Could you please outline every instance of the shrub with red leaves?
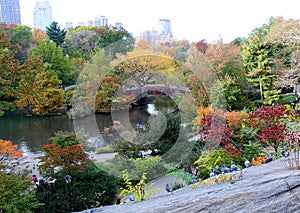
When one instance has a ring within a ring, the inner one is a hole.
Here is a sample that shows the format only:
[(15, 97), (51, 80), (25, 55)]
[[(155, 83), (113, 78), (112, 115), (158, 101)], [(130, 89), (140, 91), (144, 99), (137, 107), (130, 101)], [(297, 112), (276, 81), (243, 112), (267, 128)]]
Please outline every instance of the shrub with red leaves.
[(286, 124), (282, 122), (281, 121), (287, 116), (286, 107), (283, 105), (278, 105), (276, 106), (264, 106), (251, 113), (250, 114), (248, 122), (248, 125), (258, 129), (258, 138), (259, 138), (262, 145), (267, 146), (271, 146), (274, 148), (276, 153), (277, 153), (278, 148), (284, 141), (285, 136), (286, 138)]

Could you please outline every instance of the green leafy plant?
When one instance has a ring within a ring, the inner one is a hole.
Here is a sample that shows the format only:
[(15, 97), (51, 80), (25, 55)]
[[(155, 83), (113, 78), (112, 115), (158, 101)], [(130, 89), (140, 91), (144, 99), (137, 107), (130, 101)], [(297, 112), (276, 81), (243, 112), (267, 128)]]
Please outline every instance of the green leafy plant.
[(254, 157), (255, 156), (260, 156), (268, 154), (264, 152), (263, 153), (263, 148), (259, 142), (259, 140), (257, 136), (258, 129), (256, 129), (253, 127), (249, 127), (244, 124), (242, 124), (241, 130), (240, 132), (239, 139), (243, 146), (243, 156), (244, 158), (249, 160), (250, 162)]
[(195, 161), (194, 164), (197, 165), (197, 169), (201, 172), (200, 173), (201, 178), (205, 179), (206, 178), (209, 176), (209, 171), (212, 169), (212, 165), (216, 166), (217, 169), (219, 165), (225, 164), (229, 165), (232, 159), (229, 153), (225, 152), (222, 149), (218, 149), (214, 151), (203, 151), (198, 160)]

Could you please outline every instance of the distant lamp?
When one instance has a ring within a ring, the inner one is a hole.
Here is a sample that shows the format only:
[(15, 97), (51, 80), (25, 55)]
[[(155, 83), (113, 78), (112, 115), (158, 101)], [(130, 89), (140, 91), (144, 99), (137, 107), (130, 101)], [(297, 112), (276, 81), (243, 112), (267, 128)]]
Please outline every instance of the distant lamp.
[(70, 184), (71, 182), (71, 176), (70, 175), (66, 175), (64, 179), (67, 184)]

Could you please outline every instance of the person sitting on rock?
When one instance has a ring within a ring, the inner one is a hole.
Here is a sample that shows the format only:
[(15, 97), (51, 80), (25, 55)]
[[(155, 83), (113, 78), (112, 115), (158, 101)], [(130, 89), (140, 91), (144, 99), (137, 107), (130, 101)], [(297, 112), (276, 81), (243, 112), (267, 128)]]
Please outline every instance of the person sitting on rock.
[(33, 175), (32, 180), (35, 184), (38, 184), (38, 179), (36, 175)]

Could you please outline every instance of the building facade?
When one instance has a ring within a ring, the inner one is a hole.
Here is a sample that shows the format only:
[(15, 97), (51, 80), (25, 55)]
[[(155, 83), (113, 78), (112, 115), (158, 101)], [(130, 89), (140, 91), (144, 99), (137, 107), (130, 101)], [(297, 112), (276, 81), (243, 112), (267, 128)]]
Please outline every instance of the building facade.
[(46, 27), (49, 26), (52, 21), (52, 8), (50, 5), (48, 0), (41, 2), (37, 1), (35, 5), (33, 13), (34, 21), (34, 27), (37, 28), (44, 30), (46, 30)]
[(165, 36), (172, 37), (171, 22), (169, 19), (159, 19), (159, 33), (160, 35)]
[(19, 0), (0, 0), (0, 22), (2, 22), (8, 24), (21, 24), (20, 8), (19, 4)]

